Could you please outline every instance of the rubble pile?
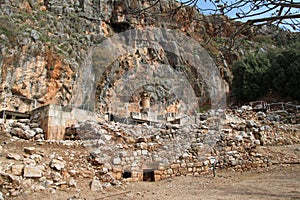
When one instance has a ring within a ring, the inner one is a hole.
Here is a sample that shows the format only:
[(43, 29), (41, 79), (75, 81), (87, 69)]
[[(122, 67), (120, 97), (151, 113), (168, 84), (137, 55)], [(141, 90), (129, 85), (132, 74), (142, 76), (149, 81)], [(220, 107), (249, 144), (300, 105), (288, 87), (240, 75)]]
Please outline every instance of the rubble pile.
[[(4, 197), (12, 197), (20, 195), (21, 193), (28, 194), (40, 191), (45, 191), (50, 193), (54, 193), (59, 189), (69, 190), (72, 189), (79, 189), (77, 185), (78, 181), (82, 179), (86, 179), (92, 181), (97, 179), (95, 171), (93, 167), (79, 151), (69, 150), (73, 148), (79, 149), (83, 149), (79, 142), (66, 142), (62, 141), (58, 142), (52, 141), (48, 142), (44, 141), (37, 144), (40, 146), (35, 146), (15, 147), (18, 149), (18, 153), (13, 153), (6, 149), (7, 143), (1, 145), (1, 149), (0, 156), (7, 158), (1, 161), (0, 172), (0, 183), (1, 187), (0, 192)], [(63, 149), (68, 149), (61, 152), (55, 148), (51, 154), (47, 154), (43, 149), (52, 146), (58, 146)], [(113, 186), (110, 183), (102, 184), (101, 182), (101, 189)]]
[(263, 155), (258, 152), (259, 146), (278, 145), (288, 145), (300, 143), (299, 125), (287, 124), (282, 124), (275, 121), (268, 120), (266, 115), (262, 112), (254, 112), (250, 110), (234, 111), (228, 109), (225, 119), (222, 119), (222, 127), (214, 131), (209, 123), (209, 116), (198, 116), (199, 123), (186, 125), (169, 125), (165, 124), (148, 126), (147, 124), (133, 125), (129, 125), (117, 123), (98, 123), (89, 121), (74, 127), (70, 133), (74, 134), (73, 138), (80, 137), (83, 141), (84, 146), (90, 149), (92, 162), (97, 165), (102, 166), (103, 173), (110, 173), (118, 180), (125, 179), (129, 181), (136, 181), (143, 180), (146, 172), (153, 173), (152, 180), (158, 180), (173, 176), (188, 175), (197, 176), (211, 171), (213, 166), (220, 169), (231, 168), (241, 171), (245, 171), (253, 168), (266, 167), (272, 162), (268, 157)]
[(8, 123), (9, 125), (8, 129), (11, 135), (23, 139), (30, 140), (28, 139), (43, 140), (44, 138), (44, 133), (43, 129), (41, 129), (39, 124), (37, 123), (33, 123), (28, 119), (20, 119), (16, 120), (12, 120)]
[[(226, 110), (225, 115), (219, 118), (220, 125), (212, 124), (210, 113), (201, 114), (197, 115), (196, 124), (179, 125), (175, 124), (140, 124), (134, 125), (111, 122), (100, 122), (88, 121), (74, 125), (66, 130), (65, 138), (70, 140), (52, 141), (42, 140), (41, 132), (36, 124), (26, 120), (11, 121), (7, 131), (12, 137), (0, 145), (0, 182), (2, 195), (6, 197), (16, 196), (22, 193), (28, 194), (38, 191), (46, 191), (54, 193), (59, 189), (68, 190), (72, 188), (79, 191), (80, 187), (77, 183), (82, 179), (88, 179), (91, 191), (96, 192), (114, 186), (122, 186), (123, 182), (140, 181), (156, 181), (175, 176), (199, 176), (213, 172), (214, 170), (231, 169), (237, 171), (244, 171), (266, 167), (284, 160), (290, 162), (299, 162), (299, 157), (281, 154), (272, 155), (260, 149), (270, 146), (300, 144), (300, 124), (283, 124), (279, 122), (269, 120), (266, 113), (245, 109), (243, 110)], [(8, 149), (9, 144), (15, 142), (22, 145)], [(46, 148), (51, 149), (51, 153), (44, 152)]]

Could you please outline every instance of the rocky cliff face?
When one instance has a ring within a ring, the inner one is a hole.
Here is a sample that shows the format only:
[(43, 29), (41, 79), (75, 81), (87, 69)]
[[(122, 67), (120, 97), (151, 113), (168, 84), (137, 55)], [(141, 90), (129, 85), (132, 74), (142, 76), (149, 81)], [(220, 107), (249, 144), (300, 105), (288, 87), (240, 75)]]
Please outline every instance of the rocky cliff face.
[[(73, 105), (86, 109), (94, 107), (95, 103), (91, 103), (96, 98), (96, 107), (103, 111), (108, 109), (107, 103), (110, 97), (108, 91), (116, 92), (114, 86), (123, 73), (124, 68), (129, 69), (143, 62), (159, 65), (168, 63), (174, 68), (183, 68), (197, 96), (203, 96), (204, 105), (210, 101), (205, 98), (205, 83), (192, 80), (199, 79), (192, 69), (180, 58), (167, 52), (162, 52), (161, 57), (155, 53), (156, 49), (147, 49), (137, 50), (134, 55), (128, 54), (114, 61), (112, 65), (117, 66), (118, 70), (111, 72), (107, 71), (95, 78), (95, 69), (87, 67), (95, 64), (89, 59), (91, 48), (113, 35), (131, 29), (142, 29), (146, 27), (154, 27), (178, 30), (191, 37), (205, 47), (214, 59), (226, 84), (230, 81), (231, 74), (227, 61), (232, 59), (232, 54), (224, 54), (218, 49), (218, 45), (209, 38), (217, 36), (229, 36), (236, 28), (235, 24), (224, 17), (212, 18), (200, 15), (195, 9), (188, 7), (177, 9), (180, 4), (172, 1), (162, 1), (152, 6), (155, 1), (143, 1), (129, 0), (123, 1), (101, 0), (66, 0), (62, 1), (52, 0), (30, 0), (26, 1), (16, 0), (1, 0), (0, 5), (0, 43), (1, 49), (0, 62), (1, 68), (0, 81), (2, 94), (2, 101), (5, 97), (13, 96), (19, 101), (18, 105), (8, 107), (25, 111), (34, 103), (42, 105), (50, 103), (65, 105)], [(107, 74), (116, 77), (108, 83)], [(247, 36), (252, 33), (242, 33)], [(27, 107), (21, 108), (24, 103)], [(91, 80), (87, 84), (86, 80)], [(158, 93), (155, 98), (159, 97)], [(137, 96), (133, 95), (133, 99)]]
[(52, 2), (41, 1), (35, 2), (11, 1), (7, 1), (1, 4), (1, 18), (2, 22), (1, 33), (1, 64), (1, 82), (2, 86), (6, 91), (7, 95), (12, 95), (21, 96), (30, 99), (35, 99), (41, 104), (54, 103), (66, 105), (71, 101), (74, 82), (76, 82), (77, 73), (80, 69), (79, 67), (86, 55), (87, 49), (92, 43), (86, 27), (90, 28), (91, 23), (87, 23), (89, 20), (69, 16), (69, 15), (62, 16), (54, 10), (54, 12), (46, 9)]

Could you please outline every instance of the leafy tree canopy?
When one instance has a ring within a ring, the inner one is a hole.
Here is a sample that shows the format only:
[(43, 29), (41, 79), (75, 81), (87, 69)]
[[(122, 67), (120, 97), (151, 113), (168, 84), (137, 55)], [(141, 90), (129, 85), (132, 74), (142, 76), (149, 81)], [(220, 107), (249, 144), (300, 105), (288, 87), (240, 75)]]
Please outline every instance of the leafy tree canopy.
[(273, 50), (263, 55), (250, 55), (241, 60), (234, 63), (233, 68), (233, 73), (234, 77), (232, 85), (233, 95), (242, 101), (251, 101), (263, 96), (269, 91), (274, 91), (281, 94), (283, 96), (291, 97), (299, 101), (300, 99), (300, 42), (296, 42), (286, 48)]

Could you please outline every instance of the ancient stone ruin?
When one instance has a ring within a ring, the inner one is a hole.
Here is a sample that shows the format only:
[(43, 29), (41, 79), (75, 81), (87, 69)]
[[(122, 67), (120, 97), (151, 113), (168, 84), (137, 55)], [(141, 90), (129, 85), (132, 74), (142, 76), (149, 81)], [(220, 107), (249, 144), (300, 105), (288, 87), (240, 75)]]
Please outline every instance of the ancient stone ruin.
[[(5, 160), (0, 167), (0, 178), (1, 188), (7, 196), (16, 196), (25, 191), (55, 190), (76, 187), (77, 178), (89, 178), (91, 191), (98, 191), (115, 186), (121, 186), (124, 182), (147, 181), (157, 181), (176, 176), (200, 176), (204, 174), (214, 174), (216, 170), (230, 169), (240, 171), (263, 168), (273, 165), (274, 157), (259, 151), (265, 147), (279, 145), (291, 145), (300, 143), (300, 106), (286, 102), (252, 102), (247, 105), (231, 108), (226, 105), (226, 96), (228, 92), (231, 73), (227, 62), (238, 55), (226, 55), (205, 39), (213, 34), (216, 27), (226, 26), (227, 35), (237, 26), (226, 18), (221, 18), (213, 23), (192, 8), (187, 7), (175, 13), (172, 17), (142, 16), (124, 15), (129, 4), (131, 9), (147, 7), (147, 1), (101, 1), (82, 0), (66, 1), (49, 0), (41, 1), (17, 1), (0, 1), (0, 16), (13, 16), (13, 27), (5, 27), (13, 33), (11, 38), (4, 34), (0, 34), (2, 54), (0, 56), (1, 75), (0, 86), (0, 127), (2, 136), (7, 140), (0, 145), (0, 153)], [(179, 5), (178, 2), (161, 1), (153, 9), (173, 8)], [(15, 153), (4, 147), (15, 142), (22, 145), (21, 152)], [(23, 30), (18, 19), (37, 25)], [(48, 147), (55, 152), (50, 154), (39, 150), (39, 145)], [(299, 158), (290, 156), (288, 162), (299, 162)], [(192, 23), (188, 18), (201, 19)], [(88, 150), (88, 155), (83, 156), (83, 149)], [(278, 155), (281, 161), (287, 158), (282, 155)], [(60, 153), (57, 147), (63, 148)]]

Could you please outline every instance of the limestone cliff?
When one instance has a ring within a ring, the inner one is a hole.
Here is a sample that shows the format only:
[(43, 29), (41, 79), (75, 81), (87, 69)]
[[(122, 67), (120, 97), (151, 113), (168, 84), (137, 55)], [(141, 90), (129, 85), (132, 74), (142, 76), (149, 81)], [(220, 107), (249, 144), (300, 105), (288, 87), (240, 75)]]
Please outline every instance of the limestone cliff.
[[(112, 72), (108, 70), (96, 78), (94, 69), (89, 69), (93, 64), (90, 59), (91, 48), (114, 35), (130, 29), (142, 29), (146, 27), (154, 27), (178, 30), (197, 41), (206, 48), (215, 61), (218, 68), (227, 85), (229, 84), (231, 76), (230, 68), (227, 64), (238, 55), (224, 50), (212, 37), (226, 38), (236, 31), (237, 23), (231, 21), (225, 17), (210, 17), (199, 14), (193, 7), (180, 7), (179, 2), (164, 0), (152, 6), (155, 1), (119, 0), (30, 0), (26, 1), (20, 0), (0, 0), (0, 44), (1, 48), (0, 61), (1, 70), (0, 78), (1, 98), (18, 99), (13, 103), (9, 103), (8, 107), (25, 112), (34, 106), (52, 103), (63, 105), (73, 105), (86, 109), (93, 109), (95, 102), (100, 111), (108, 110), (107, 103), (116, 91), (114, 91), (114, 86), (126, 71), (141, 63), (151, 63), (157, 66), (168, 62), (174, 68), (183, 68), (197, 96), (206, 96), (205, 85), (201, 80), (197, 82), (192, 80), (199, 79), (192, 69), (188, 67), (181, 58), (166, 52), (159, 53), (154, 49), (141, 49), (136, 52), (122, 56), (113, 62), (111, 66), (117, 66), (118, 70)], [(167, 85), (163, 90), (153, 96), (155, 100), (161, 100), (167, 96), (162, 93), (169, 91)], [(138, 106), (137, 94), (139, 91), (132, 95), (131, 111), (135, 110)], [(241, 37), (247, 38), (251, 36), (253, 32), (241, 32)], [(107, 75), (115, 77), (108, 82)], [(204, 98), (203, 103), (210, 102)], [(148, 88), (154, 87), (148, 84)]]

